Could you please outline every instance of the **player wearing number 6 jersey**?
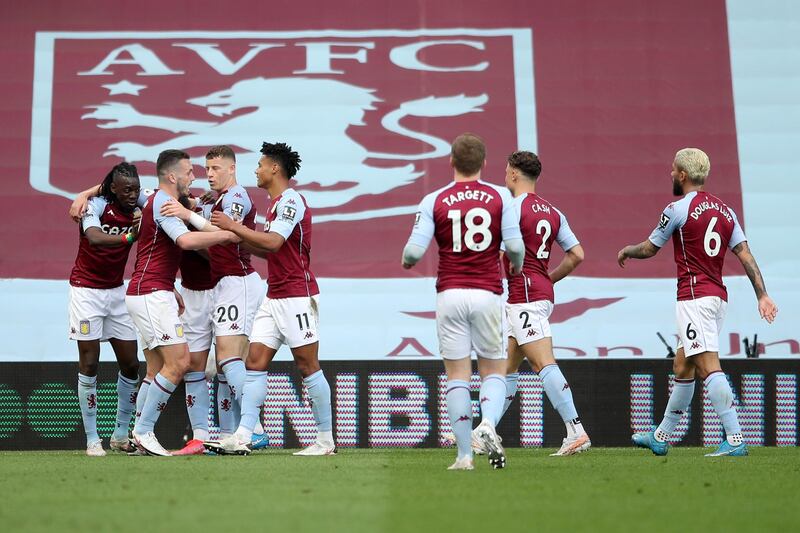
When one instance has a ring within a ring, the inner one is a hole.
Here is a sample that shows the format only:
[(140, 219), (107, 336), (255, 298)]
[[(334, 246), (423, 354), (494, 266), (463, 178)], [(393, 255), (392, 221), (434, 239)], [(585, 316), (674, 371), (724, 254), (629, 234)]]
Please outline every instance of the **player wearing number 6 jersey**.
[[(504, 412), (508, 407), (516, 393), (519, 375), (518, 368), (523, 359), (527, 359), (535, 372), (541, 377), (546, 395), (565, 422), (567, 433), (561, 447), (553, 456), (568, 456), (584, 451), (592, 445), (578, 417), (570, 388), (554, 358), (549, 319), (553, 309), (554, 297), (553, 285), (568, 275), (582, 262), (584, 255), (581, 245), (569, 226), (566, 217), (548, 201), (536, 194), (535, 189), (542, 167), (537, 155), (527, 151), (513, 152), (508, 158), (506, 170), (506, 185), (515, 197), (520, 229), (525, 246), (525, 261), (520, 275), (508, 274), (507, 332), (508, 340), (507, 393)], [(565, 257), (552, 272), (548, 273), (549, 260), (552, 247), (555, 242), (565, 251)]]
[(450, 470), (473, 470), (471, 442), (472, 412), (469, 383), (472, 372), (471, 351), (475, 351), (478, 357), (478, 368), (482, 381), (480, 393), (482, 420), (476, 431), (489, 456), (490, 464), (496, 468), (505, 467), (505, 455), (495, 428), (501, 416), (506, 389), (505, 378), (506, 357), (502, 335), (502, 280), (499, 256), (501, 241), (505, 243), (507, 254), (517, 272), (523, 264), (524, 248), (511, 196), (506, 189), (484, 182), (480, 178), (485, 162), (485, 146), (481, 139), (471, 134), (462, 134), (452, 143), (451, 164), (454, 169), (454, 182), (425, 196), (419, 207), (414, 228), (403, 252), (402, 266), (408, 270), (421, 259), (431, 240), (435, 237), (439, 250), (436, 317), (440, 351), (448, 378), (446, 397), (448, 412), (458, 448), (457, 458)]
[(733, 210), (720, 199), (706, 192), (704, 187), (710, 168), (708, 156), (697, 148), (686, 148), (677, 152), (672, 165), (673, 194), (683, 197), (666, 207), (657, 226), (645, 242), (623, 248), (618, 254), (618, 262), (622, 268), (627, 258), (652, 258), (672, 236), (678, 278), (677, 315), (679, 337), (677, 354), (674, 361), (675, 383), (663, 420), (655, 431), (635, 434), (632, 438), (634, 445), (651, 449), (655, 455), (665, 455), (668, 450), (668, 441), (684, 412), (689, 408), (694, 391), (695, 377), (703, 378), (711, 402), (721, 421), (727, 437), (711, 456), (740, 456), (748, 455), (735, 409), (731, 388), (721, 368), (718, 354), (719, 336), (727, 305), (727, 292), (722, 279), (722, 271), (726, 249), (731, 249), (742, 264), (755, 290), (760, 315), (770, 323), (776, 318), (777, 307), (767, 293), (762, 276)]

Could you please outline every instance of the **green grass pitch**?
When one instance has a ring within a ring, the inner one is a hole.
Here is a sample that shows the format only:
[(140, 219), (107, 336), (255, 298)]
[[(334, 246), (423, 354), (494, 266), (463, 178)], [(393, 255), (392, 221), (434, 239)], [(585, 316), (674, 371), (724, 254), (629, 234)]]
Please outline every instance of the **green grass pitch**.
[(268, 450), (245, 457), (131, 457), (110, 454), (105, 458), (88, 458), (80, 452), (0, 452), (0, 529), (10, 532), (204, 532), (225, 531), (341, 532), (578, 531), (607, 532), (628, 531), (800, 531), (800, 448), (752, 448), (749, 458), (705, 458), (705, 449), (677, 447), (666, 457), (655, 457), (646, 450), (596, 447), (579, 456), (561, 458), (547, 457), (552, 450), (508, 449), (508, 468), (493, 471), (483, 457), (476, 456), (476, 469), (471, 472), (450, 472), (445, 469), (454, 460), (454, 450), (409, 449), (341, 450), (337, 457), (292, 457), (289, 450)]

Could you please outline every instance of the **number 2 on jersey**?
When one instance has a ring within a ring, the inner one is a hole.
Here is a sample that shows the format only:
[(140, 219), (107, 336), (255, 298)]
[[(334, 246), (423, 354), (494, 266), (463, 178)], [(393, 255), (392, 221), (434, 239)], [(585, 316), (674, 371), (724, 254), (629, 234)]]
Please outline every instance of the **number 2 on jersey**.
[[(490, 213), (485, 209), (477, 207), (467, 211), (464, 217), (464, 223), (467, 229), (463, 237), (463, 245), (472, 251), (479, 252), (486, 250), (490, 245), (492, 241), (492, 236), (490, 231), (491, 219)], [(461, 211), (455, 209), (448, 211), (447, 217), (452, 220), (452, 232), (453, 252), (458, 253), (462, 252), (462, 226), (461, 222), (462, 216)], [(481, 235), (482, 239), (477, 243), (475, 239), (476, 235)], [(481, 219), (480, 223), (476, 223), (477, 218)]]
[(536, 229), (536, 233), (542, 235), (542, 244), (538, 249), (536, 255), (537, 259), (547, 259), (551, 253), (546, 248), (548, 240), (552, 233), (552, 228), (549, 221), (545, 219), (541, 219), (538, 223)]

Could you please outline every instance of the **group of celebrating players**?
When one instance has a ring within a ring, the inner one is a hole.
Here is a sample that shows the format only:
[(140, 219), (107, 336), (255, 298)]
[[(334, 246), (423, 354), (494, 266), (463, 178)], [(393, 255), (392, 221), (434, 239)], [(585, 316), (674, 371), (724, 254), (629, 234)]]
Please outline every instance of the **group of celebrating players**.
[[(267, 367), (283, 343), (290, 348), (307, 390), (318, 432), (315, 442), (295, 455), (332, 455), (337, 453), (333, 438), (330, 388), (318, 362), (318, 285), (310, 269), (311, 215), (304, 200), (288, 183), (300, 167), (300, 156), (284, 143), (263, 143), (256, 173), (258, 187), (267, 191), (271, 201), (263, 233), (255, 231), (256, 211), (246, 189), (237, 183), (235, 154), (229, 146), (212, 147), (206, 155), (206, 173), (216, 198), (191, 198), (190, 187), (194, 178), (189, 154), (178, 150), (164, 150), (156, 162), (159, 188), (150, 194), (141, 190), (136, 167), (125, 162), (115, 166), (100, 185), (81, 194), (70, 209), (73, 216), (80, 216), (80, 246), (70, 281), (70, 336), (79, 346), (78, 394), (87, 438), (87, 455), (105, 456), (96, 427), (96, 379), (101, 339), (110, 341), (119, 362), (117, 425), (109, 443), (113, 450), (157, 456), (199, 454), (208, 449), (218, 453), (245, 454), (268, 445), (259, 414), (267, 393)], [(180, 381), (185, 383), (187, 409), (194, 436), (180, 451), (170, 453), (158, 442), (153, 427)], [(205, 370), (213, 336), (219, 383), (217, 405), (221, 439), (209, 442), (209, 395)], [(251, 265), (251, 253), (268, 259), (268, 291)], [(125, 292), (122, 279), (130, 247), (138, 241), (133, 275)], [(147, 372), (138, 389), (137, 333), (144, 347)], [(179, 268), (182, 280), (181, 293), (173, 288)], [(135, 410), (135, 423), (129, 440), (128, 428)]]
[[(96, 428), (96, 378), (101, 339), (110, 341), (119, 363), (117, 425), (110, 442), (111, 449), (146, 455), (243, 454), (268, 445), (259, 412), (267, 397), (267, 367), (282, 344), (288, 344), (303, 378), (319, 433), (315, 442), (295, 455), (335, 455), (332, 427), (331, 392), (318, 361), (318, 287), (310, 268), (311, 210), (290, 182), (300, 167), (300, 156), (284, 143), (263, 143), (256, 173), (258, 187), (269, 193), (270, 205), (263, 233), (255, 230), (255, 209), (246, 190), (236, 182), (235, 153), (227, 146), (214, 147), (206, 154), (206, 173), (214, 196), (191, 197), (192, 167), (188, 154), (177, 150), (162, 151), (156, 164), (160, 189), (149, 195), (141, 191), (135, 166), (123, 162), (114, 167), (101, 185), (81, 194), (70, 209), (74, 217), (82, 213), (80, 247), (70, 282), (70, 337), (79, 343), (78, 388), (89, 456), (105, 455)], [(468, 132), (456, 138), (451, 149), (452, 183), (424, 197), (401, 259), (403, 268), (413, 268), (435, 237), (439, 250), (436, 315), (439, 347), (447, 376), (446, 403), (458, 455), (450, 470), (473, 470), (473, 453), (486, 454), (493, 468), (504, 468), (507, 459), (496, 426), (515, 397), (520, 366), (524, 358), (541, 378), (546, 395), (565, 423), (567, 434), (555, 456), (569, 456), (588, 450), (592, 443), (579, 418), (569, 385), (554, 358), (549, 319), (554, 303), (554, 284), (570, 274), (583, 260), (584, 253), (564, 214), (535, 191), (542, 168), (538, 155), (520, 150), (507, 157), (505, 188), (480, 180), (486, 159), (484, 142)], [(719, 364), (718, 339), (727, 304), (722, 268), (726, 249), (731, 249), (741, 262), (757, 296), (760, 316), (772, 323), (777, 312), (733, 210), (703, 189), (711, 166), (707, 155), (697, 148), (678, 150), (672, 165), (673, 194), (682, 198), (668, 205), (647, 241), (622, 248), (617, 256), (621, 268), (628, 258), (651, 258), (672, 236), (678, 277), (677, 315), (679, 344), (674, 364), (676, 379), (663, 420), (655, 430), (633, 435), (633, 443), (658, 455), (667, 454), (669, 438), (692, 401), (696, 376), (704, 379), (710, 399), (721, 420), (727, 437), (712, 455), (747, 456), (730, 386)], [(186, 404), (194, 435), (183, 449), (170, 453), (160, 445), (154, 433), (155, 422), (181, 379), (185, 382)], [(220, 388), (216, 400), (222, 438), (209, 442), (208, 420), (209, 398), (205, 371), (213, 335)], [(481, 422), (473, 429), (470, 385), (472, 352), (477, 355), (480, 389)], [(250, 264), (251, 253), (268, 259), (268, 287), (265, 297), (263, 283)], [(138, 241), (135, 268), (126, 293), (122, 278), (131, 244)], [(147, 372), (138, 390), (137, 331), (145, 348)], [(564, 258), (552, 271), (548, 267), (554, 241), (564, 250)], [(180, 293), (173, 288), (179, 268), (183, 284)], [(502, 278), (507, 277), (508, 297), (504, 304)], [(135, 410), (135, 424), (129, 440), (128, 427)]]

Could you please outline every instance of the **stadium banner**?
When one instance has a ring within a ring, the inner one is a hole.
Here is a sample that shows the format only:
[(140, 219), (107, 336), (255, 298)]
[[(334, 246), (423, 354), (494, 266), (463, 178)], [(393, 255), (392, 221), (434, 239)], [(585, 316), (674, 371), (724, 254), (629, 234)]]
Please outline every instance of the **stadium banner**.
[[(332, 389), (335, 437), (339, 448), (390, 447), (435, 447), (448, 445), (444, 435), (450, 431), (444, 394), (446, 380), (439, 361), (398, 361), (391, 364), (374, 362), (323, 361), (322, 365)], [(629, 446), (631, 432), (646, 430), (660, 421), (672, 385), (671, 360), (608, 360), (564, 361), (559, 364), (570, 384), (577, 409), (595, 446)], [(85, 443), (75, 384), (76, 364), (57, 364), (4, 363), (0, 365), (0, 449), (81, 449)], [(796, 446), (798, 441), (798, 380), (800, 365), (796, 360), (724, 359), (723, 365), (732, 387), (745, 440), (750, 446)], [(302, 381), (291, 363), (274, 362), (269, 375), (269, 391), (262, 417), (272, 448), (292, 448), (312, 443), (316, 435), (311, 409), (303, 392)], [(512, 447), (558, 447), (565, 433), (563, 424), (544, 394), (541, 380), (526, 368), (520, 375), (518, 394), (497, 429), (505, 445)], [(692, 404), (673, 435), (673, 444), (714, 446), (722, 440), (722, 427), (699, 381)], [(160, 440), (167, 448), (179, 448), (189, 431), (182, 384), (175, 392), (155, 428)], [(114, 427), (116, 403), (116, 365), (103, 363), (98, 376), (98, 429), (101, 436), (107, 439)], [(472, 376), (474, 424), (479, 421), (478, 374)], [(212, 408), (209, 414), (211, 439), (219, 435)], [(209, 382), (210, 395), (215, 393), (214, 383)]]

